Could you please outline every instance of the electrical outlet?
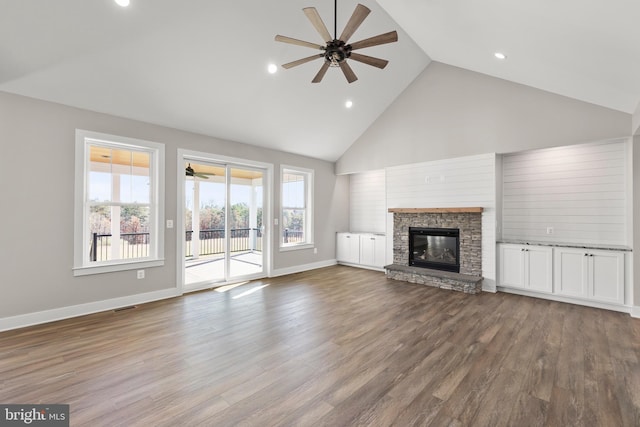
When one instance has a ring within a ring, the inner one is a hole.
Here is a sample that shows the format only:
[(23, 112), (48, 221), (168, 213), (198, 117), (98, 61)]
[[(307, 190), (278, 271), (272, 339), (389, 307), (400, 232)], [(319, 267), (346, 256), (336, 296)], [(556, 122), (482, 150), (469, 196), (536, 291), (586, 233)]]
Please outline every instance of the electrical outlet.
[(313, 251), (313, 253), (316, 254), (318, 253), (317, 247), (316, 249), (314, 246)]
[(546, 230), (546, 234), (549, 235), (553, 235), (554, 233), (554, 228), (552, 227), (547, 227)]
[(174, 225), (173, 220), (167, 220), (166, 223), (166, 227), (169, 229), (173, 228)]
[(277, 227), (278, 223), (278, 218), (274, 218), (274, 225), (276, 225)]
[(137, 270), (137, 279), (144, 279), (145, 277), (145, 270)]

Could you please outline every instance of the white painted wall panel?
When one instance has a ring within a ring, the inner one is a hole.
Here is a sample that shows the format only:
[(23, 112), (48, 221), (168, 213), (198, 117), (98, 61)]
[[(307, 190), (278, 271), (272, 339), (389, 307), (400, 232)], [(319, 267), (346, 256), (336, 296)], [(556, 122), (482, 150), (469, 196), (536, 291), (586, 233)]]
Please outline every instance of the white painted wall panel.
[(385, 233), (386, 229), (386, 207), (385, 174), (384, 170), (374, 171), (350, 175), (350, 231), (355, 232), (362, 232)]
[[(503, 155), (502, 181), (503, 203), (503, 239), (518, 239), (546, 242), (596, 244), (629, 245), (627, 233), (627, 173), (626, 166), (627, 140), (618, 140), (523, 152)], [(553, 234), (547, 234), (547, 227), (553, 227)]]
[[(496, 221), (496, 154), (484, 154), (480, 155), (415, 164), (391, 167), (386, 169), (387, 208), (426, 208), (449, 207), (483, 207), (482, 222), (482, 274), (488, 287), (495, 285), (496, 235), (495, 227)], [(392, 215), (388, 215), (387, 235), (392, 237)]]

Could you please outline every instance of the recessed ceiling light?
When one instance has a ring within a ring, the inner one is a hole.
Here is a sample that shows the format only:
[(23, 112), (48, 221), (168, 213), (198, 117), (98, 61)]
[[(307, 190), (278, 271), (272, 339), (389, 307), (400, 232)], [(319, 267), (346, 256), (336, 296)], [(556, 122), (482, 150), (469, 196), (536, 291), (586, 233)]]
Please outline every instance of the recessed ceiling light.
[(507, 58), (507, 56), (503, 53), (499, 52), (495, 52), (497, 53), (494, 53), (494, 56), (499, 59), (503, 60)]
[(345, 107), (348, 108), (352, 108), (353, 104), (354, 103), (350, 100), (347, 100), (345, 103)]
[(130, 2), (130, 0), (115, 0), (115, 1), (118, 5), (122, 7), (126, 7), (129, 6)]
[(267, 69), (270, 74), (275, 74), (277, 71), (277, 66), (274, 64), (269, 64)]

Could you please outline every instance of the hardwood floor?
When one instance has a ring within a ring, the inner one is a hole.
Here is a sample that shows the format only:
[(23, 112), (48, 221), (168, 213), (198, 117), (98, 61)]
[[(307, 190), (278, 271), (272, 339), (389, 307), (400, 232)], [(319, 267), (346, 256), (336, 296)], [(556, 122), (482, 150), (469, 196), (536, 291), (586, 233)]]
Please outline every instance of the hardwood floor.
[(473, 296), (386, 279), (383, 273), (338, 266), (283, 277), (253, 282), (225, 292), (206, 291), (118, 312), (108, 312), (0, 334), (0, 403), (68, 403), (71, 408), (71, 425), (84, 426), (273, 426), (391, 426), (640, 426), (640, 321), (625, 314), (502, 293)]

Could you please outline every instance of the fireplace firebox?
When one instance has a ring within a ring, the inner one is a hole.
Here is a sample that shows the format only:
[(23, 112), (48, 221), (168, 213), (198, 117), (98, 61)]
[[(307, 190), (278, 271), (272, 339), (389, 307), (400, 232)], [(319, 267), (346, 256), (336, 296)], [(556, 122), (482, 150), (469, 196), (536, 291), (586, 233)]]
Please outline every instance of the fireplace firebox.
[(459, 229), (445, 228), (425, 228), (409, 227), (409, 265), (413, 266), (460, 273), (459, 247)]

